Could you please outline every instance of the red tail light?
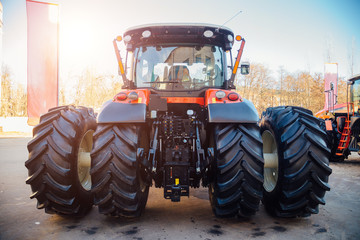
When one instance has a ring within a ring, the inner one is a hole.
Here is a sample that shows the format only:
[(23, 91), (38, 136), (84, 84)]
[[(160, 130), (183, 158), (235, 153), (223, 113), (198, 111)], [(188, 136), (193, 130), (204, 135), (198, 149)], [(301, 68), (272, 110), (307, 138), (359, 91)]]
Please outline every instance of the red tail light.
[(236, 93), (233, 92), (228, 94), (228, 99), (232, 101), (235, 101), (239, 99), (239, 95)]
[(127, 94), (123, 92), (118, 93), (115, 97), (115, 100), (119, 101), (123, 101), (127, 99)]

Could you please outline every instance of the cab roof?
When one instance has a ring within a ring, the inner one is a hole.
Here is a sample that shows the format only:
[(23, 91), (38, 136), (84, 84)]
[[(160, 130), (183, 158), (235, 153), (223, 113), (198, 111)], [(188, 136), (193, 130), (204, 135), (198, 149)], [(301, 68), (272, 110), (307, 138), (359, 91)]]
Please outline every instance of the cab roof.
[(347, 80), (350, 81), (354, 82), (358, 80), (360, 80), (360, 74), (356, 74), (358, 75), (355, 75), (349, 78), (351, 79)]
[(232, 47), (234, 39), (234, 33), (227, 27), (210, 24), (182, 23), (166, 23), (164, 24), (151, 24), (138, 26), (127, 29), (124, 34), (123, 37), (128, 49), (130, 49), (141, 46), (158, 45), (170, 44), (175, 45), (214, 45), (219, 46), (226, 50), (230, 50)]

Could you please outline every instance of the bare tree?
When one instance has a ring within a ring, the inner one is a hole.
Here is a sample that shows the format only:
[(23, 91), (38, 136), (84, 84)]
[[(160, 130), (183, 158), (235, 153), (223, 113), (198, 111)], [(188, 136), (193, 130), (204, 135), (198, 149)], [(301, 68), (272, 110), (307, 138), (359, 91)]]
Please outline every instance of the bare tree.
[(10, 70), (7, 66), (3, 65), (2, 67), (1, 84), (1, 101), (0, 116), (8, 117), (21, 116), (26, 116), (27, 112), (27, 99), (25, 89), (23, 85), (19, 83), (15, 83), (12, 78), (12, 75)]
[(273, 87), (275, 82), (271, 76), (271, 72), (265, 65), (257, 63), (252, 63), (250, 69), (249, 75), (244, 76), (242, 80), (237, 82), (237, 89), (241, 96), (253, 102), (259, 113), (263, 112), (267, 107), (271, 106), (274, 101), (273, 96), (273, 92), (274, 88)]
[[(121, 91), (121, 86), (119, 78), (112, 75), (100, 74), (96, 73), (93, 69), (88, 68), (83, 71), (81, 75), (70, 77), (76, 82), (72, 96), (59, 97), (64, 100), (66, 104), (81, 105), (91, 107), (98, 110), (104, 102), (113, 98), (117, 92)], [(62, 93), (62, 90), (59, 91)]]
[[(241, 96), (252, 101), (258, 110), (259, 114), (267, 108), (269, 107), (281, 105), (287, 105), (300, 106), (309, 109), (315, 113), (323, 109), (324, 103), (324, 79), (321, 73), (310, 74), (308, 71), (303, 71), (295, 73), (289, 73), (282, 67), (279, 68), (277, 82), (271, 77), (271, 73), (269, 69), (263, 65), (258, 63), (253, 63), (251, 66), (250, 74), (243, 77), (242, 81), (238, 81), (237, 89)], [(341, 91), (340, 96), (344, 95)]]
[[(301, 106), (310, 109), (315, 113), (324, 108), (324, 79), (322, 75), (318, 73), (314, 74), (304, 71), (295, 73), (288, 73), (284, 67), (280, 67), (278, 71), (278, 79), (274, 79), (268, 67), (259, 63), (252, 63), (249, 75), (243, 76), (236, 82), (237, 90), (242, 97), (252, 101), (260, 114), (268, 107), (283, 105), (288, 105)], [(93, 69), (87, 68), (79, 76), (69, 75), (66, 80), (61, 79), (60, 83), (59, 100), (60, 105), (73, 104), (91, 107), (98, 111), (104, 102), (113, 98), (121, 89), (122, 84), (119, 77), (111, 75), (96, 73)], [(1, 98), (2, 104), (0, 110), (1, 116), (26, 116), (26, 94), (24, 88), (21, 84), (15, 84), (12, 79), (10, 70), (4, 66), (1, 85), (2, 89)], [(342, 103), (346, 102), (346, 82), (340, 77), (338, 87), (338, 102)], [(69, 84), (69, 82), (74, 82), (74, 84)]]
[(327, 37), (329, 38), (326, 38), (326, 42), (325, 47), (326, 45), (325, 54), (325, 62), (330, 63), (332, 63), (334, 61), (333, 52), (333, 46), (331, 37)]
[(350, 48), (348, 50), (348, 58), (349, 68), (350, 76), (353, 76), (354, 74), (355, 59), (356, 47), (356, 38), (354, 37), (353, 36), (352, 41)]
[(13, 81), (11, 77), (11, 73), (9, 68), (5, 65), (2, 66), (1, 85), (1, 112), (1, 116), (7, 117), (8, 116), (12, 116), (14, 115), (14, 111), (12, 108), (13, 98), (12, 93), (13, 85)]
[[(282, 66), (280, 66), (278, 70), (279, 78), (279, 89), (280, 93), (283, 91), (283, 87), (284, 77), (286, 73), (284, 67)], [(279, 103), (281, 106), (283, 101), (282, 100), (283, 96), (281, 93), (279, 97)]]
[(311, 110), (315, 113), (323, 109), (324, 108), (325, 100), (324, 83), (324, 79), (321, 73), (316, 73), (312, 75), (311, 74), (312, 79), (310, 89), (310, 97), (309, 97), (311, 101), (309, 108)]

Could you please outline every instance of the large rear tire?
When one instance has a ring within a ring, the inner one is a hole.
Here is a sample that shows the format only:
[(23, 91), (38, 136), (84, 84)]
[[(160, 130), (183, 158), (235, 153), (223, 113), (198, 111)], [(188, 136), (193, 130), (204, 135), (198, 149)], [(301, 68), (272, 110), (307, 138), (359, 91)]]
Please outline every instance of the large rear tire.
[(116, 125), (106, 124), (100, 124), (94, 136), (94, 148), (91, 154), (92, 162), (91, 173), (93, 184), (93, 192), (95, 196), (95, 203), (98, 207), (100, 213), (112, 216), (133, 217), (137, 217), (141, 215), (145, 207), (148, 197), (149, 187), (144, 180), (144, 173), (141, 169), (136, 156), (137, 148), (146, 144), (147, 139), (141, 138), (140, 134), (144, 135), (141, 127), (135, 124), (120, 124)]
[(29, 198), (37, 198), (38, 201), (37, 208), (41, 209), (44, 208), (46, 213), (57, 213), (63, 215), (73, 215), (80, 216), (85, 214), (93, 206), (93, 198), (91, 192), (90, 163), (86, 160), (86, 156), (89, 156), (92, 146), (92, 135), (96, 128), (96, 120), (93, 110), (83, 107), (63, 106), (50, 109), (49, 112), (41, 116), (39, 124), (34, 128), (33, 132), (34, 138), (28, 143), (29, 159), (24, 163), (28, 170), (29, 176), (26, 183), (31, 185), (33, 194)]
[(331, 153), (326, 138), (326, 132), (320, 128), (320, 120), (312, 116), (312, 112), (303, 108), (295, 107), (276, 107), (268, 109), (264, 112), (260, 123), (261, 133), (263, 138), (265, 162), (264, 175), (264, 193), (263, 202), (267, 211), (271, 214), (280, 217), (287, 217), (308, 216), (319, 212), (318, 204), (325, 205), (324, 194), (331, 189), (328, 184), (328, 177), (332, 171), (329, 165), (329, 160)]
[(215, 177), (209, 187), (209, 196), (213, 212), (218, 217), (233, 217), (237, 215), (247, 217), (253, 215), (259, 208), (259, 204), (262, 197), (263, 171), (262, 142), (258, 125), (256, 124), (220, 124), (215, 125), (213, 134), (215, 155), (214, 172)]

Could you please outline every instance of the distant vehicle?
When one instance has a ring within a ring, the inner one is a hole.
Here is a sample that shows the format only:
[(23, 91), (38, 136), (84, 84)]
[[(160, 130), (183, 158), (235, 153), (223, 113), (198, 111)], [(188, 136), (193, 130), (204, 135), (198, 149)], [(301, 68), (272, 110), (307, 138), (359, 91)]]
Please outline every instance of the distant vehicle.
[(347, 102), (328, 107), (329, 110), (323, 110), (315, 114), (315, 116), (324, 119), (327, 124), (328, 139), (331, 143), (332, 147), (331, 156), (331, 161), (338, 162), (344, 161), (351, 152), (359, 152), (360, 134), (360, 107), (359, 109), (360, 101), (360, 74), (351, 77), (348, 81), (347, 94)]

